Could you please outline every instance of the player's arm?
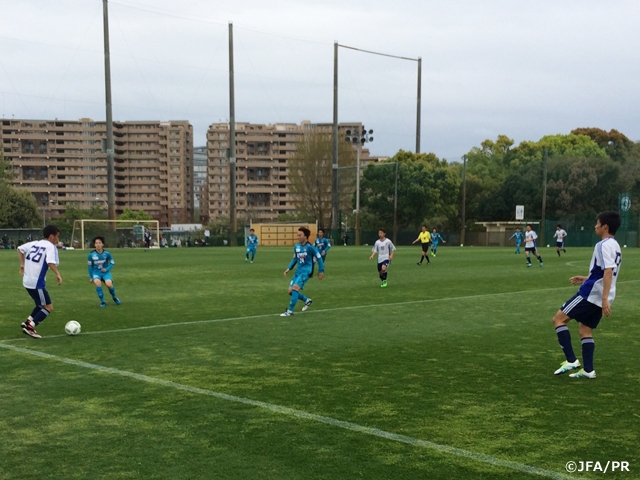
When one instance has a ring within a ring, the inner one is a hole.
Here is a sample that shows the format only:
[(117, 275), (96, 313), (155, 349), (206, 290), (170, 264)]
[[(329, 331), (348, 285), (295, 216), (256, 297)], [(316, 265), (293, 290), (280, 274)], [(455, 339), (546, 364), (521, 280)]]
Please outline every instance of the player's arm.
[(570, 278), (570, 282), (574, 285), (580, 285), (586, 281), (588, 277), (586, 276), (575, 276)]
[(286, 270), (284, 272), (284, 276), (286, 276), (290, 270), (294, 267), (297, 261), (297, 259), (295, 254), (294, 252), (293, 258), (290, 263)]
[(325, 250), (324, 248), (325, 255), (331, 247), (331, 245), (330, 241), (327, 240), (325, 244)]
[(19, 271), (20, 275), (24, 275), (25, 259), (25, 253), (23, 252), (22, 251), (20, 246), (17, 250), (20, 263), (20, 269)]
[(613, 275), (613, 268), (608, 268), (604, 270), (603, 277), (603, 282), (602, 305), (602, 313), (608, 318), (611, 314), (611, 310), (609, 301), (608, 297), (612, 283)]
[(110, 272), (113, 267), (114, 267), (115, 263), (113, 258), (111, 254), (109, 253), (107, 257), (107, 260), (105, 270), (106, 272)]
[(392, 242), (391, 244), (390, 242), (390, 246), (389, 250), (390, 250), (389, 259), (390, 263), (393, 259), (393, 257), (395, 253), (396, 249)]
[(414, 244), (419, 241), (420, 241), (420, 237), (419, 236), (411, 243)]
[(369, 260), (372, 260), (377, 253), (376, 247), (374, 244), (374, 248), (373, 246), (371, 257), (370, 255)]

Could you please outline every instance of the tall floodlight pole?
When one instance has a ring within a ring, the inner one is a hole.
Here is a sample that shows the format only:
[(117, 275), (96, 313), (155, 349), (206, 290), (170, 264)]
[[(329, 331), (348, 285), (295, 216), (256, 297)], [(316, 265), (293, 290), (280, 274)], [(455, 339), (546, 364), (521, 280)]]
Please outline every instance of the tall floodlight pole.
[(363, 125), (361, 133), (357, 127), (352, 130), (350, 129), (346, 131), (346, 141), (355, 145), (356, 147), (356, 207), (355, 211), (356, 219), (356, 236), (355, 245), (360, 246), (360, 164), (361, 150), (365, 143), (372, 142), (374, 139), (372, 135), (374, 130), (367, 131)]
[[(108, 214), (109, 220), (116, 220), (115, 209), (115, 184), (114, 161), (114, 147), (113, 132), (112, 109), (110, 66), (109, 32), (108, 19), (108, 0), (103, 0), (104, 47), (105, 69), (105, 85), (106, 107), (106, 123), (107, 145), (106, 152), (107, 156), (108, 204)], [(115, 222), (109, 222), (109, 229), (115, 232), (116, 225)]]
[(546, 208), (547, 186), (548, 150), (545, 146), (544, 152), (543, 167), (542, 202), (541, 222), (540, 229), (540, 237), (543, 242), (546, 242), (545, 238), (546, 222), (545, 224), (546, 214)]
[(462, 218), (461, 239), (461, 247), (465, 242), (466, 220), (465, 216), (466, 200), (466, 169), (467, 155), (462, 156), (463, 161), (462, 184), (463, 189), (462, 208)]
[(421, 122), (421, 68), (422, 64), (421, 57), (418, 57), (418, 69), (417, 92), (417, 109), (416, 132), (416, 154), (420, 153), (420, 144)]
[(229, 84), (230, 106), (230, 141), (229, 170), (230, 182), (229, 201), (230, 223), (230, 246), (237, 246), (237, 231), (236, 208), (236, 152), (235, 111), (234, 88), (234, 69), (233, 46), (233, 25), (229, 22)]
[(398, 180), (399, 166), (399, 162), (395, 162), (395, 179), (394, 202), (394, 222), (393, 231), (394, 229), (393, 237), (393, 241), (394, 245), (397, 245), (397, 215), (398, 193)]
[(338, 220), (339, 201), (338, 182), (338, 45), (336, 41), (334, 44), (334, 63), (333, 102), (333, 132), (332, 139), (333, 143), (332, 156), (332, 193), (331, 228), (333, 240), (336, 244), (339, 227)]

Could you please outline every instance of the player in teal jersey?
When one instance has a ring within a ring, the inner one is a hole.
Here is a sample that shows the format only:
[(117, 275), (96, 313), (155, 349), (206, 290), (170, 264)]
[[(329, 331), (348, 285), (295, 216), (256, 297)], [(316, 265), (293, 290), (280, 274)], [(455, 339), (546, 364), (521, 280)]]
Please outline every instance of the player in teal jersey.
[(250, 234), (246, 237), (246, 241), (247, 249), (245, 255), (245, 262), (249, 261), (249, 255), (251, 252), (251, 258), (250, 260), (252, 264), (256, 253), (256, 249), (259, 243), (259, 240), (257, 236), (254, 229), (250, 229)]
[(105, 237), (96, 236), (93, 241), (95, 250), (88, 254), (88, 265), (89, 281), (96, 286), (96, 292), (101, 302), (100, 307), (106, 307), (102, 285), (102, 281), (106, 285), (116, 305), (120, 305), (121, 301), (116, 295), (115, 288), (113, 284), (113, 278), (110, 272), (115, 264), (114, 260), (110, 252), (104, 250)]
[(515, 238), (515, 244), (516, 250), (515, 248), (515, 253), (518, 254), (520, 253), (520, 248), (523, 238), (523, 234), (520, 228), (521, 227), (517, 227), (515, 232), (514, 233), (509, 239), (510, 240)]
[(318, 229), (317, 237), (315, 240), (315, 246), (317, 250), (318, 250), (322, 257), (323, 262), (326, 262), (326, 255), (331, 247), (330, 240), (324, 237), (324, 229)]
[(436, 228), (433, 228), (431, 235), (431, 243), (432, 241), (431, 250), (431, 255), (436, 258), (436, 253), (439, 242), (446, 243), (446, 242), (437, 230)]
[(297, 234), (298, 243), (294, 247), (294, 253), (293, 258), (288, 267), (284, 272), (284, 277), (297, 264), (296, 270), (293, 278), (289, 285), (288, 292), (291, 297), (289, 308), (280, 316), (289, 316), (293, 315), (295, 306), (298, 300), (305, 302), (302, 311), (306, 311), (311, 304), (313, 300), (303, 295), (302, 291), (312, 272), (314, 257), (318, 265), (318, 278), (322, 280), (324, 272), (324, 263), (321, 255), (315, 247), (308, 242), (310, 231), (307, 227), (299, 227)]

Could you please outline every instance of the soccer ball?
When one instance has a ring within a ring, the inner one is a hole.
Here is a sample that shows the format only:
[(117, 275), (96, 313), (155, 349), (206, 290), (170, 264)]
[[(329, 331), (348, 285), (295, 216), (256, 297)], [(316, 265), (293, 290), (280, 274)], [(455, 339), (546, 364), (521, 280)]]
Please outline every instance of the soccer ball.
[(81, 331), (81, 326), (79, 322), (73, 320), (68, 322), (65, 326), (65, 332), (69, 335), (73, 336), (78, 335)]

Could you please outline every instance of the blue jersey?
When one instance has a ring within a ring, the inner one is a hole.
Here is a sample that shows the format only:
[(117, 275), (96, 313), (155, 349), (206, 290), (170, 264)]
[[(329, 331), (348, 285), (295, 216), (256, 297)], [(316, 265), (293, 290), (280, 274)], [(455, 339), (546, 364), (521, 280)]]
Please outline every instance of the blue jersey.
[(291, 270), (297, 263), (296, 276), (305, 273), (310, 276), (313, 266), (313, 258), (315, 257), (318, 264), (318, 273), (324, 273), (324, 263), (321, 255), (314, 246), (307, 242), (304, 244), (297, 243), (294, 248), (294, 256), (287, 269)]
[(437, 232), (435, 233), (431, 233), (431, 240), (435, 247), (436, 246), (437, 246), (440, 241), (443, 241), (443, 239), (439, 233)]
[(254, 235), (248, 235), (246, 239), (247, 248), (254, 249), (258, 246), (259, 242), (257, 235), (253, 234)]
[(510, 240), (514, 238), (517, 245), (521, 244), (523, 239), (523, 233), (521, 232), (516, 232), (508, 239)]
[(95, 250), (88, 254), (88, 269), (89, 277), (91, 278), (95, 275), (103, 275), (102, 269), (106, 269), (106, 273), (110, 272), (113, 267), (115, 263), (113, 258), (109, 251), (103, 250), (101, 254)]
[(320, 255), (325, 255), (331, 247), (331, 245), (329, 239), (325, 238), (316, 238), (315, 241), (315, 248), (322, 254)]

